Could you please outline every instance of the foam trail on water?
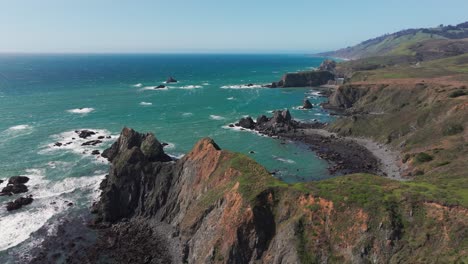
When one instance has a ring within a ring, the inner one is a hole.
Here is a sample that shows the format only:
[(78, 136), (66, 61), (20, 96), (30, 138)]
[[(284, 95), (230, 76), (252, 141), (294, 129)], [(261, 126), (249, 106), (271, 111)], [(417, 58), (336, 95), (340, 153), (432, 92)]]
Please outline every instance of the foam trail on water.
[(89, 108), (89, 107), (87, 108), (79, 108), (67, 110), (67, 112), (75, 114), (87, 114), (95, 110), (94, 108)]
[(262, 88), (262, 85), (224, 85), (226, 86), (222, 86), (219, 88), (226, 89), (253, 89)]
[(150, 102), (140, 102), (140, 105), (145, 106), (150, 106), (153, 104)]
[(224, 120), (225, 118), (221, 116), (217, 115), (210, 115), (210, 119), (215, 120)]

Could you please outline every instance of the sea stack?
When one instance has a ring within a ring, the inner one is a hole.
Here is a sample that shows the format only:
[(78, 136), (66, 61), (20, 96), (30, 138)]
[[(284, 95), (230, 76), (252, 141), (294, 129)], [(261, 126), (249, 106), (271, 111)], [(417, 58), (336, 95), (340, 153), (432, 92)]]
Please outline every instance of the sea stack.
[(312, 109), (313, 107), (313, 106), (309, 100), (308, 99), (304, 99), (302, 109)]

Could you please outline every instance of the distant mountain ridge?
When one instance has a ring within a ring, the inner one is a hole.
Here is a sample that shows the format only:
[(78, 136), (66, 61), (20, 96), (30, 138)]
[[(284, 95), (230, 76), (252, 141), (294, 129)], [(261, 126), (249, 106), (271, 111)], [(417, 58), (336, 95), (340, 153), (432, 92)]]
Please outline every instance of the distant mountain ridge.
[(382, 35), (382, 36), (364, 41), (355, 46), (345, 48), (334, 51), (317, 54), (317, 55), (329, 57), (336, 57), (353, 60), (370, 57), (388, 55), (404, 55), (408, 52), (407, 48), (413, 44), (431, 40), (455, 40), (468, 38), (468, 21), (454, 26), (441, 26), (434, 28), (429, 28), (407, 29), (395, 33)]

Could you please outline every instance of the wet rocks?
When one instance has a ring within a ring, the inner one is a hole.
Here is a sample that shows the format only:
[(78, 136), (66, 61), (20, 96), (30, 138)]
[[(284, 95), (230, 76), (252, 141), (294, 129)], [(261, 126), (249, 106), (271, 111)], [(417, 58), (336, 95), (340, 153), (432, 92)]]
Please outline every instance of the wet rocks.
[[(154, 88), (155, 89), (162, 89), (167, 87), (164, 85), (159, 85)], [(176, 80), (175, 82), (177, 82)]]
[(178, 81), (172, 77), (169, 77), (166, 81), (166, 83), (177, 83)]
[(80, 131), (75, 131), (79, 136), (81, 138), (85, 139), (91, 136), (96, 134), (96, 132), (89, 130), (82, 130)]
[(27, 186), (23, 184), (16, 184), (14, 185), (10, 184), (8, 185), (2, 189), (2, 191), (0, 194), (0, 196), (7, 195), (22, 193), (27, 192), (28, 190)]
[(312, 109), (313, 107), (313, 106), (309, 100), (308, 99), (304, 99), (302, 109)]
[(94, 150), (90, 153), (93, 155), (100, 155), (100, 151), (98, 150)]
[(57, 142), (53, 145), (57, 147), (61, 147), (63, 144), (64, 143)]
[(16, 185), (19, 184), (24, 184), (28, 182), (29, 180), (29, 178), (25, 176), (15, 176), (11, 177), (8, 181), (8, 184)]
[(21, 197), (17, 199), (12, 202), (8, 202), (6, 206), (7, 211), (10, 211), (17, 210), (23, 207), (23, 206), (31, 204), (33, 201), (33, 199), (31, 195), (27, 197)]
[(103, 142), (100, 140), (90, 140), (92, 141), (88, 141), (81, 144), (81, 146), (95, 146)]
[(28, 190), (27, 186), (25, 185), (29, 180), (29, 178), (25, 176), (14, 176), (9, 179), (8, 184), (6, 187), (4, 187), (0, 193), (0, 196), (10, 195), (15, 194), (27, 192)]
[(255, 123), (251, 117), (245, 117), (241, 119), (240, 118), (239, 124), (242, 128), (249, 129), (253, 129), (255, 127)]

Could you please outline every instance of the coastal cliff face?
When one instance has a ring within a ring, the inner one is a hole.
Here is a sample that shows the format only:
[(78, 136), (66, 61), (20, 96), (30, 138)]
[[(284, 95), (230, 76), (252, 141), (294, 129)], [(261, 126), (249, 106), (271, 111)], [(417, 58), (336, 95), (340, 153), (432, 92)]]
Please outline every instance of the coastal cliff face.
[[(172, 261), (176, 263), (339, 263), (397, 262), (403, 259), (416, 261), (429, 260), (434, 251), (445, 260), (456, 260), (461, 254), (452, 253), (460, 248), (460, 236), (458, 232), (467, 218), (467, 211), (459, 207), (449, 207), (433, 203), (425, 203), (392, 190), (400, 188), (400, 183), (369, 175), (358, 175), (342, 177), (325, 181), (290, 185), (273, 178), (264, 168), (246, 156), (222, 150), (210, 139), (206, 138), (199, 141), (189, 153), (180, 160), (170, 161), (163, 151), (161, 145), (152, 134), (141, 134), (125, 127), (117, 142), (103, 154), (111, 161), (111, 171), (101, 185), (102, 193), (100, 200), (93, 208), (96, 215), (96, 225), (108, 226), (121, 241), (135, 228), (149, 229), (162, 223), (172, 229), (170, 236), (153, 238), (144, 237), (140, 243), (159, 241), (164, 244), (176, 244)], [(146, 263), (159, 263), (158, 256), (146, 257)], [(421, 228), (428, 221), (444, 228)], [(422, 235), (418, 233), (428, 230), (432, 233)]]
[(331, 72), (327, 71), (312, 71), (308, 72), (289, 73), (284, 75), (279, 83), (282, 83), (282, 87), (305, 87), (318, 86), (322, 85), (327, 84), (329, 80), (333, 80), (334, 76)]

